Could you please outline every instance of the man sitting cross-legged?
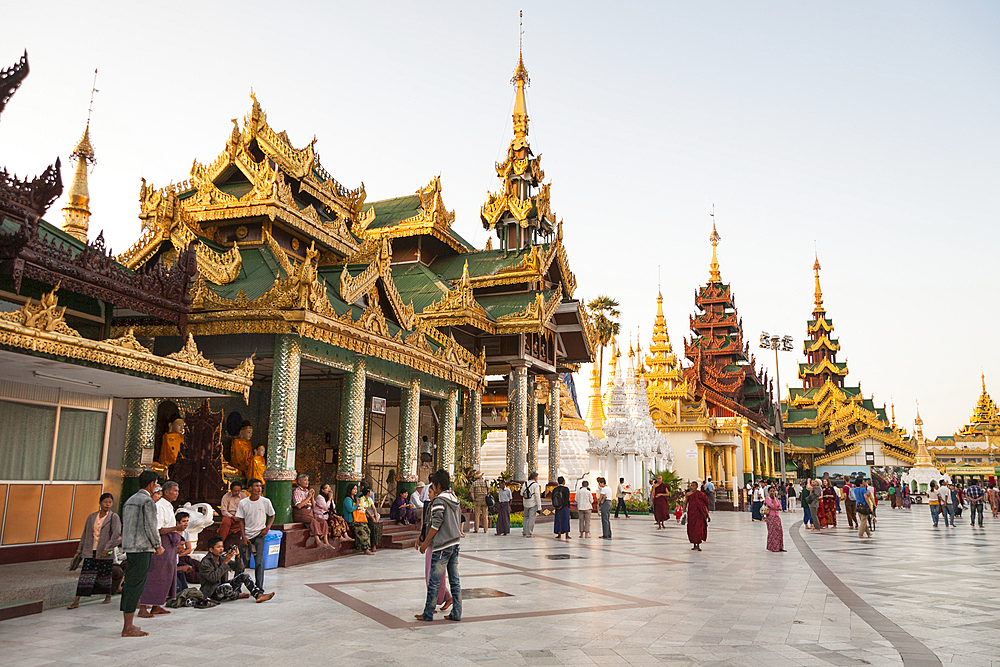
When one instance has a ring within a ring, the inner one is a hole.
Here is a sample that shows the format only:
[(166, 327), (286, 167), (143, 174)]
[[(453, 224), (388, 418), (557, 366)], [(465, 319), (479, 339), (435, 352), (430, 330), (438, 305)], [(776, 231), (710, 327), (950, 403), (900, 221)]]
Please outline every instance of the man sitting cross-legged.
[[(208, 540), (208, 554), (201, 560), (199, 571), (202, 593), (207, 597), (221, 602), (254, 597), (257, 602), (265, 602), (273, 597), (274, 593), (265, 593), (256, 586), (248, 572), (240, 572), (230, 581), (229, 576), (236, 567), (230, 564), (239, 554), (236, 545), (227, 552), (221, 537), (215, 536)], [(247, 593), (240, 593), (245, 586)]]

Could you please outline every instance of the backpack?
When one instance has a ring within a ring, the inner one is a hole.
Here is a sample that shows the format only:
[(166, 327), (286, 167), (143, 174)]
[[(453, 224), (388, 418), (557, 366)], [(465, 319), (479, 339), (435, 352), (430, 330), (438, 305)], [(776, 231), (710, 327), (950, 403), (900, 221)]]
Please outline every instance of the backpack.
[(534, 493), (531, 489), (531, 485), (534, 484), (537, 486), (537, 482), (533, 480), (529, 480), (521, 487), (520, 492), (522, 499), (530, 499)]
[(552, 504), (555, 509), (561, 509), (569, 506), (569, 497), (568, 488), (564, 487), (558, 487), (552, 491)]
[(494, 508), (495, 504), (495, 500), (492, 494), (487, 494), (485, 499), (485, 503), (487, 507), (491, 512)]

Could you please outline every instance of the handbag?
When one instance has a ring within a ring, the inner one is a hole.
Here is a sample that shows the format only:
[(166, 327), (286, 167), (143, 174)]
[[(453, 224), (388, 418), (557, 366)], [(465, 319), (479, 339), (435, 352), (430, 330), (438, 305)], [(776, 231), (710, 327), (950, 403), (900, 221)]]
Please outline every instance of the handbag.
[(115, 546), (112, 551), (113, 563), (116, 565), (120, 565), (125, 559), (125, 555), (123, 550), (119, 546)]
[(682, 525), (686, 525), (687, 521), (687, 512), (684, 512), (681, 518), (680, 523)]
[(69, 571), (73, 571), (77, 570), (80, 566), (83, 559), (81, 553), (76, 553), (73, 558), (69, 567)]
[(771, 508), (765, 505), (761, 510), (761, 515), (765, 517), (766, 517), (770, 514), (771, 510)]
[(352, 515), (353, 521), (356, 523), (368, 523), (368, 517), (366, 512), (364, 508), (358, 506), (353, 510)]

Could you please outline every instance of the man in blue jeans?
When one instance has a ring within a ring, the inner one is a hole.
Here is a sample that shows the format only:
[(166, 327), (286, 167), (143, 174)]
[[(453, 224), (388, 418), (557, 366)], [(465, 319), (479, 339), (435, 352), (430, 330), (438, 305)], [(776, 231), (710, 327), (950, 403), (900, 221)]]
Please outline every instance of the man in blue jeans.
[(461, 507), (459, 501), (450, 489), (450, 476), (447, 470), (442, 469), (434, 472), (430, 479), (433, 490), (437, 495), (430, 503), (430, 513), (429, 524), (425, 540), (420, 544), (420, 551), (423, 555), (429, 547), (432, 551), (430, 574), (428, 579), (426, 602), (422, 614), (416, 615), (416, 620), (432, 622), (443, 573), (447, 570), (453, 602), (451, 613), (444, 618), (451, 621), (460, 621), (462, 613), (461, 588), (458, 569), (459, 543), (461, 536)]
[(983, 516), (985, 492), (979, 484), (974, 481), (966, 490), (966, 496), (969, 502), (971, 526), (975, 526), (977, 514), (978, 514), (979, 527), (983, 528)]

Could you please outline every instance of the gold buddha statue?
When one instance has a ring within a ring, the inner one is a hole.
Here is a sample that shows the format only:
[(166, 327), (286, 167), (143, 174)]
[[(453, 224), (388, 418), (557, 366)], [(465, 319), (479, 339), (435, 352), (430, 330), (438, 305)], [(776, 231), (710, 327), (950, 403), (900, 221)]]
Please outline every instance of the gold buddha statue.
[(247, 480), (251, 479), (250, 470), (254, 457), (254, 450), (251, 444), (251, 440), (253, 433), (253, 428), (249, 421), (244, 421), (241, 425), (240, 431), (238, 437), (234, 438), (231, 445), (229, 464), (239, 472)]
[(251, 462), (247, 476), (247, 483), (249, 484), (249, 479), (257, 479), (263, 481), (266, 468), (266, 460), (265, 455), (266, 449), (263, 444), (256, 448), (256, 453)]
[(167, 433), (163, 435), (159, 459), (158, 463), (165, 467), (168, 467), (177, 461), (184, 441), (185, 425), (184, 420), (179, 417), (170, 422)]

